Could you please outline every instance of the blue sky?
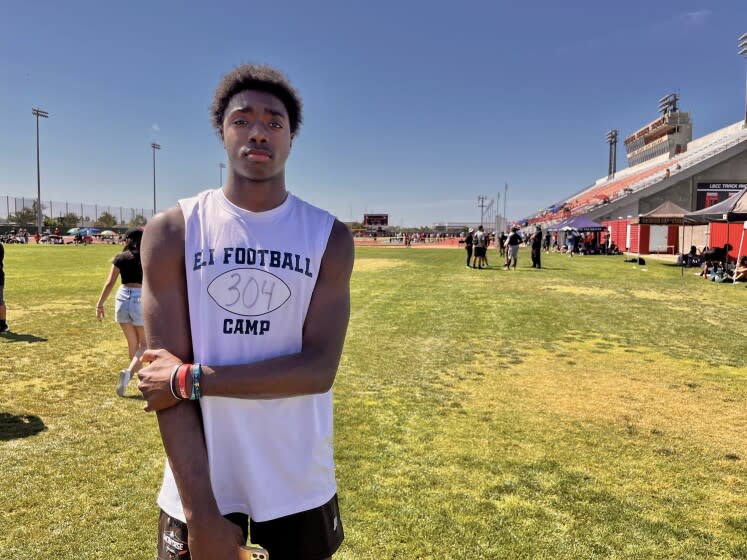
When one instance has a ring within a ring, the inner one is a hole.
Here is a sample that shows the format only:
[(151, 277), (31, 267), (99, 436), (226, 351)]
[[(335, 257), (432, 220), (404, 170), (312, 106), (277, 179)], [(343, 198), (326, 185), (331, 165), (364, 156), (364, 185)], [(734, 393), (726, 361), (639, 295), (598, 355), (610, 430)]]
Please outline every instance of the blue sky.
[[(509, 182), (508, 213), (510, 218), (519, 218), (585, 187), (607, 172), (606, 130), (617, 127), (624, 136), (655, 117), (658, 99), (672, 91), (680, 92), (682, 109), (693, 114), (695, 137), (737, 121), (744, 117), (746, 61), (736, 55), (737, 37), (747, 31), (747, 4), (744, 0), (572, 1), (476, 2), (402, 1), (145, 2), (65, 2), (0, 0), (0, 195), (36, 196), (35, 125), (30, 109), (35, 105), (51, 113), (41, 124), (42, 199), (142, 207), (152, 206), (151, 141), (163, 145), (157, 156), (159, 210), (174, 205), (177, 199), (217, 185), (224, 151), (210, 124), (208, 109), (220, 76), (238, 63), (252, 61), (275, 65), (286, 73), (305, 99), (305, 123), (293, 149), (286, 174), (288, 189), (346, 221), (367, 212), (388, 212), (393, 225), (426, 225), (436, 221), (478, 220), (477, 195), (493, 197)], [(626, 165), (621, 146), (617, 165)]]

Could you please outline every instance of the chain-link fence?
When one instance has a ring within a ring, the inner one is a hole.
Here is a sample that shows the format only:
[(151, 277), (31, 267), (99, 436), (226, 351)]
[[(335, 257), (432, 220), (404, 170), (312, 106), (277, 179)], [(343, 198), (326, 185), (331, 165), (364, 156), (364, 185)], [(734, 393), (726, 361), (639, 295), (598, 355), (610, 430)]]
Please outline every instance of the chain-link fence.
[[(135, 208), (74, 202), (63, 202), (47, 200), (42, 200), (41, 204), (43, 220), (47, 226), (82, 227), (90, 227), (97, 226), (121, 228), (136, 225), (144, 225), (153, 215), (152, 209), (142, 208)], [(37, 219), (37, 202), (36, 197), (16, 197), (0, 195), (0, 224), (10, 224), (25, 227), (35, 227)]]

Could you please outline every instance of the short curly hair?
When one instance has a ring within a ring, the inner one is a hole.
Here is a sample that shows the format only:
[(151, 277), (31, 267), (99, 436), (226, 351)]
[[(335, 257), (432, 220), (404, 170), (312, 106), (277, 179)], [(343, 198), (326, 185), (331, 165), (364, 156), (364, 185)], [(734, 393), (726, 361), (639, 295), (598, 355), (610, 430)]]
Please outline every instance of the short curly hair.
[(211, 110), (212, 124), (222, 138), (222, 127), (226, 108), (231, 98), (241, 91), (250, 89), (267, 92), (279, 98), (285, 106), (289, 116), (291, 136), (295, 137), (302, 123), (302, 102), (298, 93), (285, 76), (278, 70), (267, 65), (251, 64), (242, 64), (224, 75), (215, 92)]

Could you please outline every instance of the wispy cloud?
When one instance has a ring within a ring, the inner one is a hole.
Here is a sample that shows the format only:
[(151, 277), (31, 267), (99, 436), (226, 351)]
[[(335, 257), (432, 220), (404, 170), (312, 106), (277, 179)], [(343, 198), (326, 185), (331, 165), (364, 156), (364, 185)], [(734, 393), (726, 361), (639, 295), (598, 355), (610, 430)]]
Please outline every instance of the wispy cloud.
[(154, 132), (160, 132), (160, 128), (158, 124), (156, 123), (154, 123), (151, 127)]
[(612, 43), (626, 44), (635, 36), (645, 35), (659, 37), (668, 33), (687, 32), (705, 25), (712, 15), (712, 11), (707, 9), (674, 14), (664, 19), (646, 23), (637, 27), (623, 28), (618, 28), (604, 34), (588, 37), (577, 42), (558, 46), (556, 49), (557, 53), (563, 55), (575, 50), (589, 50), (601, 48)]
[(694, 27), (703, 25), (710, 17), (712, 13), (710, 10), (705, 9), (691, 12), (687, 12), (684, 16), (687, 24)]

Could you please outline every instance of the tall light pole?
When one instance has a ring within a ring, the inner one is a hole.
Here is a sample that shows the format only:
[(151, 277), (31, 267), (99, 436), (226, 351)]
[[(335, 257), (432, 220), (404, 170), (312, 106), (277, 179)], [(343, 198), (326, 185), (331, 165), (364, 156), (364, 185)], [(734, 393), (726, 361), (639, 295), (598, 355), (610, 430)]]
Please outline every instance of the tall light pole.
[(226, 164), (225, 164), (221, 162), (218, 163), (219, 171), (219, 183), (218, 187), (221, 188), (223, 183), (222, 178), (222, 170), (226, 168)]
[(505, 230), (507, 226), (507, 222), (506, 209), (507, 199), (508, 183), (506, 180), (504, 188), (503, 208), (504, 226), (504, 230)]
[(607, 141), (609, 144), (609, 154), (608, 175), (608, 179), (613, 179), (616, 172), (616, 160), (617, 146), (618, 130), (610, 130), (607, 134)]
[(155, 154), (156, 150), (161, 150), (161, 145), (154, 143), (151, 144), (153, 156), (153, 217), (156, 213), (156, 173)]
[[(747, 33), (746, 33), (739, 37), (738, 44), (738, 54), (747, 58)], [(747, 127), (747, 85), (746, 85), (745, 108), (745, 124)]]
[(42, 217), (41, 201), (40, 190), (40, 168), (39, 145), (39, 117), (48, 118), (50, 114), (38, 108), (32, 108), (32, 115), (36, 117), (36, 149), (37, 171), (37, 232), (41, 235)]
[(480, 225), (483, 226), (483, 219), (485, 207), (485, 203), (487, 199), (488, 198), (484, 195), (479, 195), (478, 198), (478, 206), (480, 209)]

